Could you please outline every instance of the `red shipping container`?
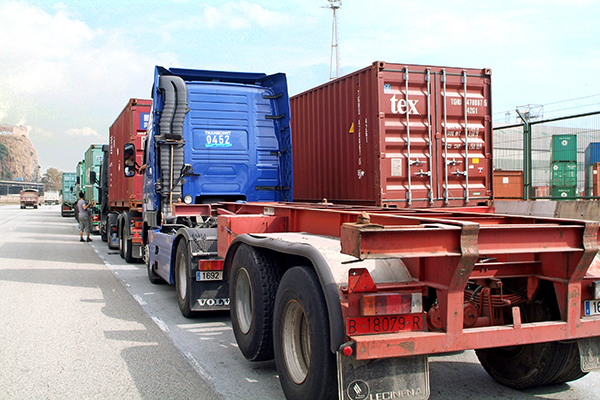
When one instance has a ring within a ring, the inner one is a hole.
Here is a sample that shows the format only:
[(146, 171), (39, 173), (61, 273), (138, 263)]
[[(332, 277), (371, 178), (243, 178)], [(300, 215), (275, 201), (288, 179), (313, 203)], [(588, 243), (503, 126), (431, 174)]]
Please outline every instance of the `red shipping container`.
[(491, 73), (490, 69), (468, 69), (398, 64), (375, 62), (370, 66), (292, 97), (290, 101), (294, 168), (294, 201), (319, 201), (324, 198), (333, 202), (398, 207), (433, 207), (473, 205), (487, 205), (492, 198)]
[(109, 129), (109, 185), (108, 189), (109, 207), (113, 210), (132, 210), (138, 208), (141, 212), (142, 196), (142, 175), (137, 174), (131, 178), (125, 177), (123, 169), (123, 148), (125, 143), (134, 143), (136, 150), (136, 161), (138, 165), (142, 165), (143, 148), (152, 100), (131, 99)]

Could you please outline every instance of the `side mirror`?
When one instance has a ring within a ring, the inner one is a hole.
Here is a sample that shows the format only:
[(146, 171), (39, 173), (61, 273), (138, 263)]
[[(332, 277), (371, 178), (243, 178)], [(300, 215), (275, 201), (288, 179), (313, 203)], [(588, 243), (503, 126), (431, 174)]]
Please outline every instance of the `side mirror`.
[(124, 148), (123, 154), (124, 160), (124, 171), (125, 177), (132, 177), (136, 174), (135, 163), (136, 165), (135, 156), (135, 147), (133, 143), (125, 143)]
[(97, 183), (97, 179), (96, 172), (94, 171), (90, 171), (90, 183), (94, 184)]

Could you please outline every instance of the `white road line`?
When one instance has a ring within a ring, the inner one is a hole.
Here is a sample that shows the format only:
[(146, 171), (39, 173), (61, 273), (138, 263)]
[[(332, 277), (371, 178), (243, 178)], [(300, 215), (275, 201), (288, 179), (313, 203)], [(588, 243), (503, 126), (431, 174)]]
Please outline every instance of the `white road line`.
[(184, 354), (190, 364), (196, 370), (198, 374), (206, 378), (206, 379), (213, 380), (212, 376), (209, 375), (200, 365), (194, 357), (190, 352), (185, 352)]
[(152, 319), (163, 332), (169, 333), (170, 331), (169, 327), (159, 318), (155, 316), (153, 316)]
[(137, 295), (134, 294), (133, 296), (136, 301), (141, 305), (142, 305), (142, 306), (147, 304), (143, 299), (141, 296)]

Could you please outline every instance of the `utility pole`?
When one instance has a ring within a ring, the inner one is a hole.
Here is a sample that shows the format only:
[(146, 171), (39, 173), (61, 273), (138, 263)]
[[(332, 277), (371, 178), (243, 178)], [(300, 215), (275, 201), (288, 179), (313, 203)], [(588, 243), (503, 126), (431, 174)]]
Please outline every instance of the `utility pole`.
[[(321, 8), (328, 8), (333, 10), (332, 37), (331, 45), (330, 62), (330, 79), (334, 79), (339, 77), (339, 52), (337, 32), (337, 10), (341, 9), (342, 1), (340, 0), (328, 0), (329, 4)], [(335, 69), (335, 75), (333, 74)]]

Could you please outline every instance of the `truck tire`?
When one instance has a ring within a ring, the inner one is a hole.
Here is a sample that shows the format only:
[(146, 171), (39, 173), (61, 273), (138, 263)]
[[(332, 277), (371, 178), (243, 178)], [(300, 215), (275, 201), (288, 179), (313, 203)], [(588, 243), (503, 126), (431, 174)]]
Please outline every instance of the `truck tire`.
[(108, 216), (107, 216), (104, 221), (105, 222), (100, 221), (99, 226), (100, 233), (101, 239), (103, 242), (107, 242), (108, 240), (108, 229), (107, 231)]
[(133, 240), (124, 238), (123, 241), (123, 250), (124, 258), (127, 263), (133, 263), (137, 261), (137, 259), (133, 257), (132, 252), (132, 241)]
[(191, 310), (191, 284), (192, 284), (190, 276), (190, 262), (187, 242), (184, 240), (180, 240), (178, 244), (176, 252), (174, 276), (175, 286), (179, 307), (183, 317), (190, 318), (196, 317), (198, 313)]
[(150, 264), (149, 244), (145, 244), (143, 248), (143, 259), (147, 269), (149, 281), (154, 284), (158, 284), (163, 282), (162, 278), (155, 272), (154, 267), (154, 266)]
[(578, 342), (576, 341), (568, 343), (562, 343), (569, 348), (569, 355), (566, 364), (556, 377), (548, 384), (558, 384), (573, 381), (579, 379), (588, 374), (588, 373), (581, 370), (580, 355)]
[[(563, 343), (557, 342), (545, 342), (532, 344), (476, 350), (477, 357), (488, 374), (495, 380), (502, 385), (516, 389), (522, 389), (545, 385), (554, 381), (564, 369), (570, 354), (570, 348)], [(546, 301), (526, 303), (521, 307), (524, 322), (537, 322), (551, 319), (551, 312)]]
[(312, 270), (307, 267), (293, 267), (285, 273), (279, 285), (274, 312), (274, 354), (282, 388), (287, 400), (324, 399), (337, 398), (336, 393), (337, 387), (335, 355), (330, 351), (330, 334), (327, 307), (320, 283)]
[(230, 311), (233, 330), (240, 350), (248, 361), (262, 361), (274, 359), (273, 350), (272, 332), (274, 303), (280, 274), (272, 259), (257, 249), (245, 244), (241, 244), (232, 261), (230, 277)]

